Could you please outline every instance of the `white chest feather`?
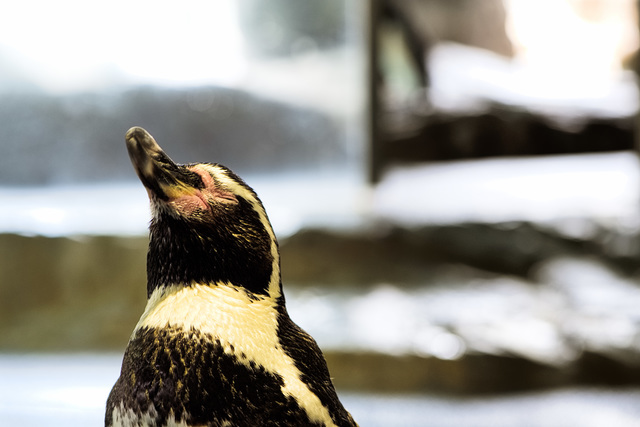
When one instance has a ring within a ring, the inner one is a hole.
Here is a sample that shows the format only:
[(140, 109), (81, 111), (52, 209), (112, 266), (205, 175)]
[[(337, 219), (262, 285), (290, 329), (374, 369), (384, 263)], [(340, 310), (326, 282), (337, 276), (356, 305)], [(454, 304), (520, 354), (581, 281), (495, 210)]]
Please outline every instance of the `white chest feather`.
[(249, 367), (252, 362), (263, 367), (266, 371), (279, 374), (284, 380), (283, 393), (296, 399), (312, 421), (321, 422), (328, 426), (334, 425), (327, 409), (300, 378), (300, 372), (296, 367), (293, 360), (284, 352), (277, 335), (278, 323), (278, 313), (273, 299), (267, 297), (252, 299), (245, 292), (227, 284), (212, 285), (195, 285), (191, 287), (174, 287), (155, 291), (151, 296), (134, 332), (143, 327), (162, 328), (172, 327), (188, 331), (193, 328), (218, 340), (228, 354), (244, 355), (244, 359), (237, 359)]

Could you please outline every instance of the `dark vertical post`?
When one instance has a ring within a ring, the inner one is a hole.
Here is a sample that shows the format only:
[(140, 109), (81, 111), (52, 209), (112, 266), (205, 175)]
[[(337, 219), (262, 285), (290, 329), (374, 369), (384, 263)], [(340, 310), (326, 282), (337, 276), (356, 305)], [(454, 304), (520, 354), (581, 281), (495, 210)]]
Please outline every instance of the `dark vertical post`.
[(366, 100), (366, 121), (368, 141), (368, 180), (370, 184), (376, 184), (380, 179), (382, 166), (381, 149), (381, 141), (380, 130), (378, 125), (379, 121), (378, 64), (378, 29), (380, 6), (380, 0), (369, 0), (369, 6), (367, 11), (366, 28), (366, 41), (367, 51), (365, 56), (366, 66), (367, 91)]
[[(636, 111), (636, 116), (634, 121), (633, 132), (635, 147), (636, 154), (640, 154), (640, 111)], [(634, 61), (633, 68), (637, 78), (636, 80), (640, 79), (640, 52), (636, 52), (633, 61)], [(636, 23), (638, 31), (640, 32), (640, 0), (636, 1), (636, 15), (638, 22)]]

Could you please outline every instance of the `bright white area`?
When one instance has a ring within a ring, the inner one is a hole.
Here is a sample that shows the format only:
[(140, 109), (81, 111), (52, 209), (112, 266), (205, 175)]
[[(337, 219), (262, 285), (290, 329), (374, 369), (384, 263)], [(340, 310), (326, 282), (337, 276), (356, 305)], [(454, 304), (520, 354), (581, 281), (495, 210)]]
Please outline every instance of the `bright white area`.
[[(27, 0), (8, 2), (0, 7), (0, 58), (4, 74), (22, 80), (53, 93), (102, 90), (130, 84), (177, 86), (216, 85), (235, 87), (287, 102), (315, 106), (333, 114), (356, 114), (361, 111), (364, 98), (364, 56), (358, 29), (348, 29), (354, 38), (333, 51), (319, 51), (312, 40), (305, 40), (305, 50), (287, 59), (256, 60), (247, 53), (247, 41), (239, 26), (239, 4), (231, 0), (193, 0), (177, 3), (142, 0), (87, 1), (75, 0)], [(476, 108), (489, 100), (525, 106), (548, 113), (575, 116), (586, 114), (628, 115), (638, 108), (638, 96), (633, 74), (623, 70), (622, 64), (638, 46), (635, 4), (634, 0), (505, 0), (508, 33), (514, 43), (515, 59), (509, 59), (476, 49), (450, 44), (434, 47), (430, 60), (433, 104), (440, 108)], [(344, 14), (359, 14), (362, 6), (346, 0)], [(0, 82), (6, 84), (5, 90), (17, 86), (11, 81)]]
[(639, 95), (634, 72), (620, 70), (616, 73), (595, 75), (571, 68), (571, 72), (567, 72), (563, 63), (545, 63), (545, 73), (537, 68), (543, 64), (533, 65), (522, 61), (509, 59), (487, 51), (453, 43), (443, 43), (435, 46), (430, 55), (430, 67), (432, 86), (429, 90), (430, 99), (436, 109), (447, 111), (485, 111), (488, 103), (493, 102), (522, 108), (554, 118), (564, 125), (581, 124), (584, 118), (599, 117), (627, 117), (637, 112)]
[[(0, 16), (0, 53), (8, 54), (23, 76), (56, 93), (110, 86), (120, 78), (138, 83), (176, 85), (203, 84), (236, 85), (271, 98), (318, 107), (349, 120), (360, 111), (363, 87), (358, 86), (360, 67), (357, 44), (326, 53), (312, 49), (294, 59), (248, 64), (242, 36), (238, 31), (236, 3), (231, 0), (210, 1), (194, 0), (179, 5), (141, 0), (103, 2), (29, 0), (2, 5)], [(377, 188), (368, 189), (352, 174), (284, 175), (245, 177), (263, 199), (277, 233), (286, 236), (305, 226), (351, 226), (381, 218), (413, 224), (522, 220), (543, 221), (568, 218), (587, 218), (637, 228), (640, 189), (638, 159), (632, 152), (535, 158), (481, 160), (431, 164), (392, 169)], [(621, 58), (638, 44), (629, 30), (632, 1), (507, 0), (509, 28), (519, 51), (514, 61), (487, 52), (453, 44), (437, 45), (431, 55), (432, 88), (430, 94), (437, 109), (476, 108), (491, 100), (512, 104), (578, 121), (591, 114), (616, 117), (632, 115), (638, 108), (638, 91), (630, 73), (621, 70)], [(150, 216), (143, 186), (139, 183), (45, 188), (0, 188), (0, 231), (52, 235), (79, 234), (144, 234)], [(588, 2), (601, 8), (589, 15)], [(600, 59), (596, 52), (616, 52)]]
[[(507, 13), (507, 30), (515, 49), (517, 61), (530, 66), (533, 73), (540, 74), (540, 80), (557, 80), (566, 84), (585, 86), (589, 82), (598, 84), (604, 79), (615, 77), (622, 71), (624, 61), (638, 48), (638, 37), (636, 5), (635, 0), (503, 0)], [(534, 89), (546, 89), (551, 97), (558, 97), (555, 86), (544, 88), (538, 86)]]
[(135, 235), (144, 234), (150, 219), (149, 205), (146, 191), (140, 183), (86, 186), (62, 186), (35, 188), (10, 187), (0, 188), (0, 227), (1, 232), (57, 236), (81, 234), (96, 235)]
[(0, 10), (0, 51), (12, 54), (16, 66), (42, 88), (55, 93), (82, 90), (91, 90), (115, 83), (120, 79), (136, 83), (169, 85), (232, 84), (242, 77), (246, 67), (243, 44), (237, 23), (236, 9), (234, 0), (191, 0), (179, 3), (143, 0), (117, 0), (103, 1), (61, 0), (53, 2), (42, 0), (4, 2)]
[[(306, 175), (288, 174), (264, 176), (245, 176), (246, 181), (259, 193), (278, 236), (288, 236), (305, 227), (356, 228), (380, 220), (411, 226), (468, 222), (494, 223), (516, 221), (549, 222), (578, 219), (593, 221), (602, 225), (634, 232), (640, 225), (640, 163), (633, 152), (614, 153), (527, 158), (481, 160), (427, 164), (390, 170), (378, 186), (369, 189), (352, 175)], [(0, 232), (49, 235), (100, 234), (145, 235), (150, 217), (147, 194), (139, 182), (132, 183), (34, 188), (0, 188)]]
[[(281, 59), (258, 59), (250, 57), (245, 46), (247, 41), (239, 26), (238, 3), (233, 0), (193, 0), (175, 3), (163, 1), (133, 0), (94, 1), (64, 0), (53, 2), (45, 0), (10, 1), (0, 7), (0, 64), (6, 76), (0, 75), (0, 92), (14, 90), (17, 85), (11, 78), (54, 94), (74, 92), (111, 90), (132, 85), (155, 85), (173, 87), (212, 85), (237, 88), (285, 102), (320, 108), (331, 114), (358, 114), (362, 107), (364, 85), (362, 81), (362, 53), (354, 39), (333, 50), (320, 52), (312, 41), (307, 39), (306, 48), (292, 57)], [(345, 13), (360, 9), (346, 3)]]
[(522, 158), (505, 158), (441, 163), (398, 168), (390, 171), (374, 193), (374, 211), (384, 217), (414, 224), (427, 223), (452, 223), (470, 221), (487, 222), (491, 223), (523, 220), (541, 222), (565, 219), (588, 218), (611, 225), (635, 225), (638, 220), (640, 204), (640, 165), (636, 154), (629, 152)]
[(513, 59), (452, 43), (436, 46), (429, 57), (432, 82), (431, 98), (436, 107), (446, 109), (481, 109), (488, 100), (519, 106), (550, 115), (558, 115), (565, 119), (579, 120), (580, 116), (629, 116), (637, 110), (639, 97), (634, 74), (623, 67), (638, 47), (636, 2), (632, 0), (504, 0), (507, 16), (507, 32), (514, 46), (515, 55)]

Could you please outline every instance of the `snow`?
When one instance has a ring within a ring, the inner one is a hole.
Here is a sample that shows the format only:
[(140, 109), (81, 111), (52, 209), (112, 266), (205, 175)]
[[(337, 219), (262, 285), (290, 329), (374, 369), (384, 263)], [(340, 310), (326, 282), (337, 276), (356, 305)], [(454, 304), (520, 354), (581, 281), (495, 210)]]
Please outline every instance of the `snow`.
[(544, 222), (570, 218), (588, 218), (607, 223), (633, 224), (637, 220), (640, 203), (640, 170), (637, 156), (629, 151), (616, 153), (572, 155), (534, 158), (507, 158), (441, 163), (396, 168), (390, 171), (384, 180), (374, 192), (374, 211), (383, 217), (411, 224), (429, 223), (484, 222), (490, 223), (516, 221)]
[(429, 58), (432, 83), (430, 98), (435, 108), (456, 111), (480, 111), (490, 102), (522, 107), (548, 116), (563, 119), (579, 120), (585, 117), (629, 117), (637, 111), (639, 95), (635, 77), (630, 70), (598, 76), (572, 69), (570, 74), (559, 65), (542, 70), (524, 62), (503, 57), (492, 52), (453, 43), (441, 43), (434, 46)]

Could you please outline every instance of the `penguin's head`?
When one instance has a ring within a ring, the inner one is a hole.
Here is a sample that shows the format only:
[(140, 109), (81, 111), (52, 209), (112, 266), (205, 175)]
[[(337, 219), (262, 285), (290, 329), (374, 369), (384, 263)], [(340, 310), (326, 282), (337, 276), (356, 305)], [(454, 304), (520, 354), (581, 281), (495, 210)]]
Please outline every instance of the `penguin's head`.
[(230, 170), (222, 165), (210, 163), (177, 164), (169, 158), (151, 135), (141, 127), (133, 127), (126, 133), (126, 144), (132, 163), (150, 198), (152, 215), (147, 263), (148, 282), (147, 289), (148, 295), (159, 289), (177, 286), (210, 285), (226, 285), (245, 291), (251, 296), (279, 299), (281, 295), (278, 246), (274, 233), (262, 204), (255, 192)]

